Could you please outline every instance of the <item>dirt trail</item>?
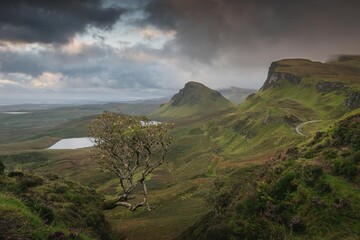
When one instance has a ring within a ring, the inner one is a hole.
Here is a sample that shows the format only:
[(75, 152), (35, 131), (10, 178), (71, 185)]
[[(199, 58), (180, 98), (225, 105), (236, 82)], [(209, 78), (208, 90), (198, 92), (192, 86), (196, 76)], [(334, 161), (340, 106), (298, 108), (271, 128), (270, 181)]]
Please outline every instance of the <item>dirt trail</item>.
[(302, 136), (305, 136), (305, 134), (303, 134), (300, 130), (300, 128), (304, 125), (311, 123), (314, 123), (322, 121), (323, 120), (310, 120), (312, 121), (308, 121), (303, 123), (299, 125), (295, 128), (296, 133)]

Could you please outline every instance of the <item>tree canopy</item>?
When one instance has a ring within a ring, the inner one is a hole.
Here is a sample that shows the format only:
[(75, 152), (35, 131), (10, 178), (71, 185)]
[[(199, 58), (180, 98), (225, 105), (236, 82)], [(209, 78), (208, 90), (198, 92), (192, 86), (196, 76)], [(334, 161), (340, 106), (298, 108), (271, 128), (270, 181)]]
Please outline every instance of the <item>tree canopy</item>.
[[(147, 200), (147, 192), (146, 179), (152, 171), (163, 163), (171, 143), (171, 139), (168, 133), (173, 124), (165, 123), (155, 122), (144, 116), (129, 116), (116, 113), (105, 112), (88, 125), (88, 135), (93, 138), (95, 146), (92, 158), (98, 162), (102, 169), (108, 171), (117, 176), (122, 192), (113, 206), (123, 206), (134, 212), (139, 207), (146, 206), (148, 210), (152, 209)], [(135, 201), (136, 197), (133, 193), (137, 190), (138, 186), (141, 186), (143, 196), (141, 201)]]

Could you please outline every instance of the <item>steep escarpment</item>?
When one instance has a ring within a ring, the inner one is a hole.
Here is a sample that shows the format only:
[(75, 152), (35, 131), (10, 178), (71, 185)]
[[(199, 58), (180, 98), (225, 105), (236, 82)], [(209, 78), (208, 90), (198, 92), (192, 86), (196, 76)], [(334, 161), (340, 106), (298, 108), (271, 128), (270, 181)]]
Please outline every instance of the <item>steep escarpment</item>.
[(282, 66), (279, 63), (275, 62), (273, 62), (270, 67), (269, 69), (267, 78), (261, 89), (264, 90), (268, 89), (270, 87), (278, 87), (282, 85), (285, 81), (287, 81), (292, 84), (296, 85), (300, 83), (301, 79), (301, 77), (288, 72), (277, 72), (276, 69), (277, 67)]
[(335, 92), (342, 100), (342, 106), (353, 109), (359, 107), (359, 102), (360, 66), (360, 56), (346, 56), (344, 55), (326, 63), (317, 62), (313, 62), (309, 60), (301, 59), (287, 59), (278, 61), (272, 63), (269, 69), (268, 76), (261, 90), (266, 91), (272, 88), (280, 88), (290, 84), (290, 85), (299, 85), (299, 92), (303, 89), (315, 89), (316, 93), (320, 93), (325, 98)]
[[(287, 59), (278, 61), (272, 63), (269, 69), (268, 76), (258, 96), (263, 96), (269, 98), (286, 98), (294, 100), (304, 105), (309, 106), (314, 109), (319, 108), (318, 113), (323, 112), (328, 115), (334, 114), (335, 109), (339, 112), (345, 112), (350, 109), (354, 109), (360, 106), (359, 98), (360, 94), (360, 57), (356, 56), (343, 56), (337, 59), (327, 63), (315, 62), (303, 59)], [(334, 109), (333, 112), (328, 110)]]

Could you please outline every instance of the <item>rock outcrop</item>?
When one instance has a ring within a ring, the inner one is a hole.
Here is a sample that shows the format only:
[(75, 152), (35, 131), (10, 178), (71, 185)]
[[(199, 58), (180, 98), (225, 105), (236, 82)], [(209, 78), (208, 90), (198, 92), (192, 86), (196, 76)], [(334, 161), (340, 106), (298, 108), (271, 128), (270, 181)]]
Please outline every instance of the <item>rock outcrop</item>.
[(290, 73), (282, 72), (276, 72), (276, 68), (279, 66), (277, 62), (273, 62), (270, 67), (269, 69), (267, 78), (264, 84), (261, 89), (261, 90), (265, 90), (269, 88), (270, 87), (276, 87), (280, 86), (286, 81), (290, 82), (292, 84), (296, 85), (300, 83), (301, 81), (301, 77)]
[(352, 91), (354, 92), (349, 92), (347, 95), (347, 97), (343, 103), (344, 106), (351, 109), (359, 108), (360, 106), (360, 92), (358, 91)]
[(345, 84), (340, 82), (330, 82), (320, 81), (316, 86), (317, 91), (320, 92), (327, 92), (334, 91), (345, 90), (349, 87)]

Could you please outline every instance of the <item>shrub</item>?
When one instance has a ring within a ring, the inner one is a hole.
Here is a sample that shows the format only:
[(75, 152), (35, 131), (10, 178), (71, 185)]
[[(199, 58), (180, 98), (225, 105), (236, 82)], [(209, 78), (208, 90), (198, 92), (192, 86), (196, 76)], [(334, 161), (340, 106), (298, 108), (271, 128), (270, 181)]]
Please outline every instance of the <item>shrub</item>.
[(324, 158), (327, 160), (333, 159), (337, 157), (337, 155), (336, 151), (332, 150), (328, 150), (324, 152)]
[(55, 174), (49, 173), (48, 173), (44, 175), (46, 176), (45, 177), (52, 181), (58, 180), (59, 178), (59, 176)]
[(307, 165), (303, 167), (303, 174), (304, 180), (309, 186), (313, 186), (317, 181), (323, 174), (323, 171), (321, 167), (316, 165)]
[(285, 237), (285, 229), (277, 224), (274, 224), (262, 218), (254, 217), (253, 217), (246, 222), (240, 233), (240, 234), (244, 237), (240, 239), (272, 239), (277, 240), (284, 239)]
[(59, 183), (55, 183), (53, 187), (53, 192), (57, 194), (64, 194), (66, 192), (68, 187), (64, 184)]
[(297, 234), (301, 234), (305, 233), (306, 229), (306, 226), (300, 218), (301, 217), (295, 216), (294, 216), (291, 221), (290, 223), (290, 227), (292, 231), (293, 232)]
[(53, 208), (48, 207), (44, 205), (42, 205), (38, 207), (39, 216), (44, 220), (46, 224), (50, 224), (54, 221), (55, 217), (55, 215), (52, 209)]
[(316, 191), (317, 190), (321, 193), (328, 193), (332, 191), (332, 189), (330, 185), (322, 178), (320, 178), (317, 182), (315, 186)]
[(0, 161), (0, 174), (1, 176), (4, 172), (5, 168), (4, 164)]
[(356, 164), (359, 164), (360, 162), (360, 150), (357, 151), (353, 153), (351, 159), (352, 157), (352, 161)]
[(297, 188), (296, 184), (293, 183), (294, 178), (295, 180), (296, 174), (293, 172), (286, 172), (282, 177), (282, 178), (277, 181), (271, 191), (271, 196), (276, 199), (281, 200), (283, 200), (287, 195), (289, 193), (296, 191)]
[(61, 231), (58, 231), (48, 236), (48, 240), (65, 240), (66, 238), (65, 233)]
[(24, 173), (22, 172), (16, 171), (12, 171), (8, 173), (8, 177), (18, 177), (19, 178), (24, 177)]
[(43, 183), (43, 179), (39, 177), (33, 176), (25, 176), (19, 179), (19, 189), (23, 191), (29, 188), (30, 188), (42, 185)]
[(206, 232), (206, 236), (205, 239), (210, 240), (225, 239), (229, 239), (229, 236), (231, 236), (231, 231), (226, 225), (220, 224), (218, 225), (212, 226), (208, 228)]
[(306, 159), (310, 159), (314, 157), (315, 155), (315, 151), (311, 149), (307, 151), (304, 155), (304, 156)]
[(340, 146), (349, 145), (354, 149), (359, 149), (360, 147), (360, 114), (359, 114), (352, 116), (340, 122), (338, 127), (335, 131), (333, 135), (334, 141), (334, 145), (336, 146)]
[[(109, 234), (110, 233), (108, 228), (109, 228), (105, 219), (105, 218), (104, 214), (100, 211), (91, 211), (86, 217), (86, 222), (87, 226), (91, 228), (100, 235), (102, 235)], [(107, 230), (107, 234), (106, 232)]]
[(215, 210), (218, 213), (222, 212), (231, 202), (232, 200), (231, 187), (228, 187), (224, 181), (224, 179), (218, 178), (217, 177), (214, 181), (212, 186), (206, 199), (207, 203), (211, 205)]
[(337, 175), (341, 175), (349, 179), (350, 180), (354, 180), (358, 172), (358, 169), (357, 164), (352, 161), (348, 159), (342, 160), (337, 159), (337, 160), (333, 162), (332, 167), (333, 173)]

